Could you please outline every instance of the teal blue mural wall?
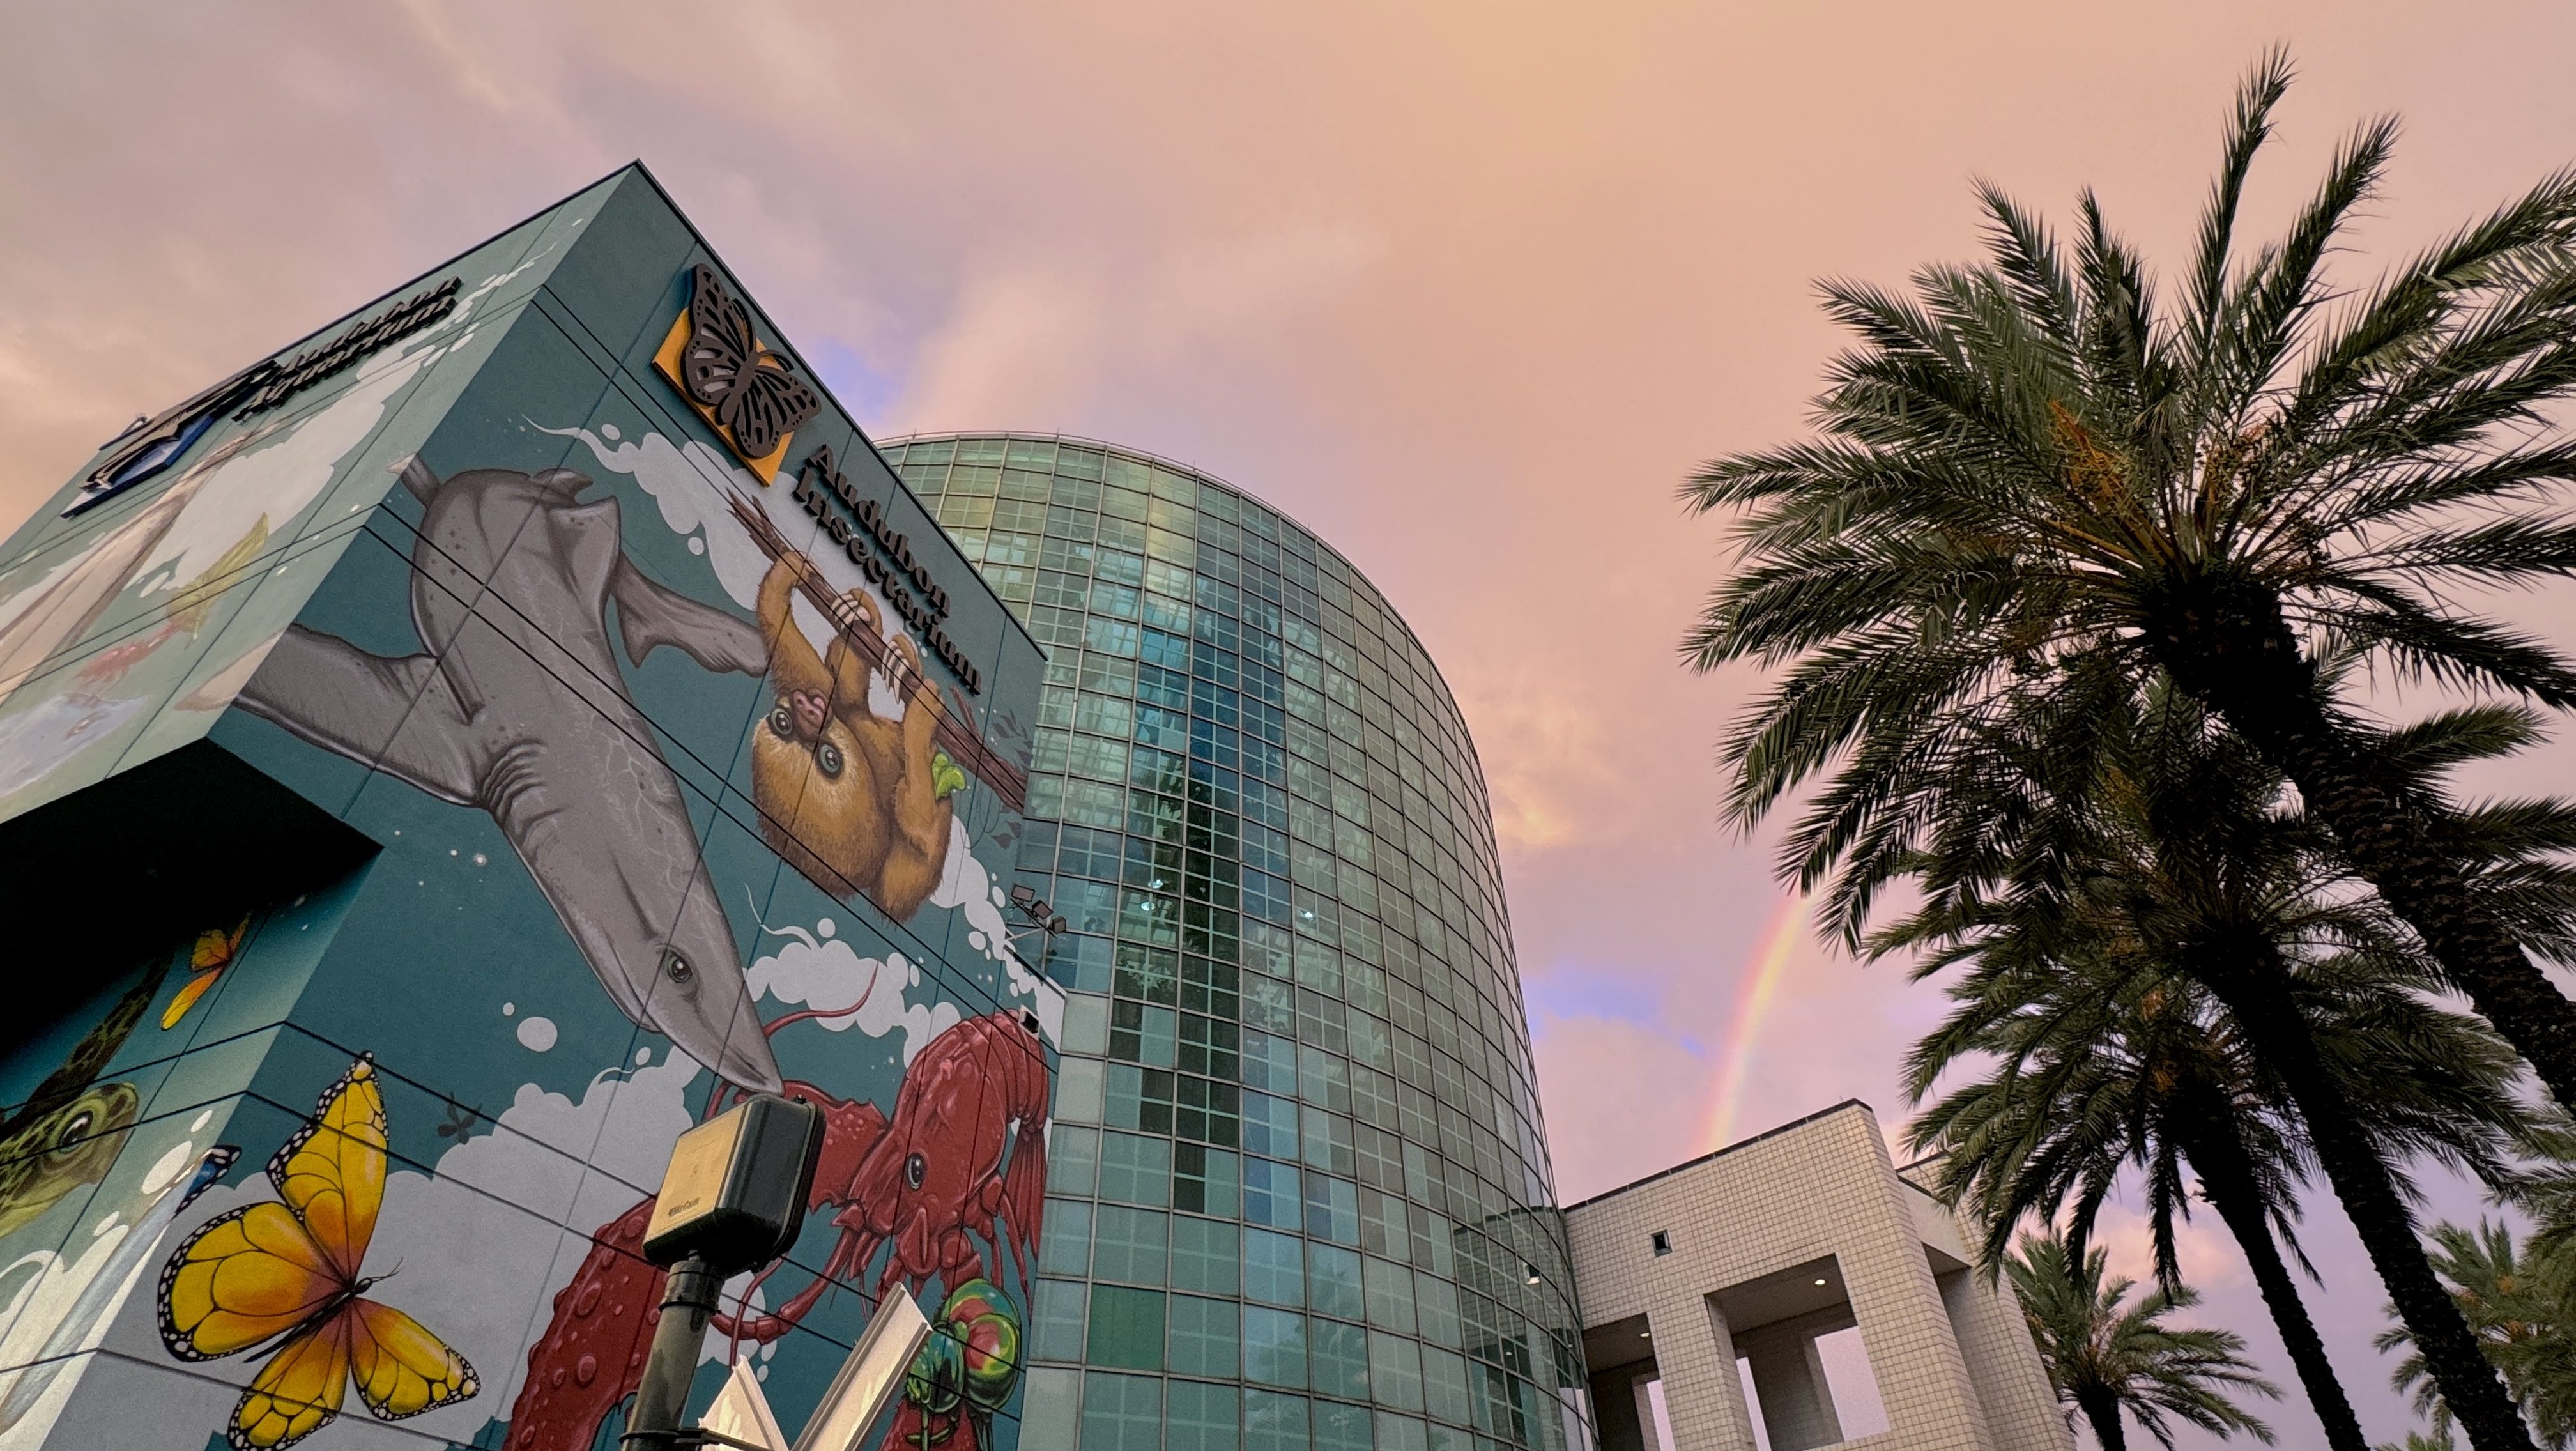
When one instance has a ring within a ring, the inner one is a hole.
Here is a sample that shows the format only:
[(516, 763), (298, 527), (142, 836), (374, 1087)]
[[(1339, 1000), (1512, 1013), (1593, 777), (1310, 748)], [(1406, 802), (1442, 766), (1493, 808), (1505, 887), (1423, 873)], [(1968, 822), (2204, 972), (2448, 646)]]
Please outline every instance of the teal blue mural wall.
[[(882, 1293), (913, 1294), (940, 1329), (880, 1436), (958, 1451), (1015, 1444), (1019, 1346), (1039, 1218), (1058, 997), (1007, 898), (1041, 655), (831, 403), (646, 174), (630, 168), (281, 354), (339, 367), (262, 410), (220, 391), (112, 445), (0, 550), (0, 824), (63, 820), (121, 776), (183, 752), (219, 753), (353, 829), (374, 851), (318, 888), (286, 871), (136, 960), (67, 964), (66, 1011), (0, 1061), (0, 1447), (459, 1446), (574, 1451), (615, 1443), (660, 1289), (635, 1252), (652, 1187), (678, 1134), (746, 1090), (788, 1091), (826, 1107), (828, 1140), (804, 1235), (781, 1265), (733, 1283), (701, 1354), (700, 1395), (746, 1361), (791, 1429), (818, 1398)], [(53, 912), (111, 914), (131, 882)]]

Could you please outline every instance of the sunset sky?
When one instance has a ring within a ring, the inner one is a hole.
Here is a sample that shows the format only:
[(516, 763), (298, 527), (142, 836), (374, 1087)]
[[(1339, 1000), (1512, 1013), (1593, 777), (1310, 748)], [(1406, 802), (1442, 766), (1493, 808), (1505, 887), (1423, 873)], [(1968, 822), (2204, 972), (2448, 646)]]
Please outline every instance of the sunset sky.
[[(2290, 42), (2304, 71), (2256, 190), (2255, 229), (2274, 227), (2351, 124), (2385, 110), (2407, 118), (2399, 162), (2354, 278), (2576, 158), (2576, 6), (1977, 4), (1080, 4), (118, 4), (93, 2), (0, 12), (0, 526), (16, 521), (110, 434), (605, 173), (641, 157), (869, 429), (1061, 429), (1175, 457), (1265, 497), (1337, 544), (1412, 622), (1461, 699), (1492, 785), (1562, 1194), (1571, 1201), (1849, 1096), (1902, 1124), (1896, 1057), (1940, 1008), (1934, 992), (1819, 949), (1769, 871), (1769, 844), (1721, 830), (1712, 743), (1755, 677), (1685, 674), (1675, 644), (1727, 558), (1723, 521), (1683, 516), (1674, 489), (1699, 459), (1797, 437), (1834, 338), (1809, 285), (1827, 274), (1889, 281), (1975, 246), (1970, 180), (1986, 176), (2059, 216), (2086, 183), (2151, 254), (2173, 259), (2190, 233), (2234, 81), (2267, 43)], [(2408, 1424), (2369, 1341), (2384, 1297), (2321, 1190), (2308, 1234), (2331, 1346), (2375, 1438)], [(2243, 1329), (2292, 1398), (2271, 1413), (2287, 1447), (2323, 1445), (2224, 1232), (2205, 1215), (2186, 1243), (2208, 1318)], [(2517, 766), (2513, 789), (2576, 788), (2576, 754)], [(2576, 620), (2545, 600), (2523, 615), (2576, 645)], [(2474, 1215), (2475, 1196), (2449, 1187), (2436, 1207)]]

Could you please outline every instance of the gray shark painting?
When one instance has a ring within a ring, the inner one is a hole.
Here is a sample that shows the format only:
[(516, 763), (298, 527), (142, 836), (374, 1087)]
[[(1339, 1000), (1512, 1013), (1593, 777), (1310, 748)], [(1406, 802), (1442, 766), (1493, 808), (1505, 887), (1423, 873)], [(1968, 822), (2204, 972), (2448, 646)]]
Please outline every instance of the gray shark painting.
[(769, 654), (757, 626), (647, 580), (624, 554), (616, 500), (579, 501), (592, 479), (574, 470), (466, 470), (442, 480), (415, 458), (401, 469), (402, 484), (425, 505), (412, 555), (411, 609), (423, 651), (391, 659), (299, 625), (287, 630), (239, 698), (245, 708), (309, 742), (378, 768), (440, 799), (486, 811), (506, 836), (610, 996), (625, 1014), (739, 1087), (776, 1092), (782, 1084), (676, 778), (657, 746), (654, 727), (629, 695), (610, 640), (610, 602), (627, 659), (640, 665), (656, 647), (674, 646), (711, 671), (764, 674)]

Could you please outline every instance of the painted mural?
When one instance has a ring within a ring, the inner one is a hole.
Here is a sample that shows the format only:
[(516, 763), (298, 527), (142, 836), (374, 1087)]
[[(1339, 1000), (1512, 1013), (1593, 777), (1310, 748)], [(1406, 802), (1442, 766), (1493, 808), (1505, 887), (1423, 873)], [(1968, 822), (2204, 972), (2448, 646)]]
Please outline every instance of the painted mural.
[[(497, 824), (618, 1008), (738, 1085), (776, 1092), (780, 1074), (750, 1008), (739, 959), (676, 778), (663, 758), (649, 720), (625, 690), (610, 636), (614, 627), (634, 664), (668, 644), (711, 670), (760, 674), (767, 660), (758, 629), (644, 577), (623, 552), (617, 501), (578, 499), (592, 480), (572, 470), (469, 469), (442, 481), (415, 458), (402, 467), (401, 482), (422, 505), (407, 605), (422, 648), (394, 659), (370, 654), (329, 633), (291, 625), (240, 697), (243, 707), (334, 753), (364, 761), (441, 800), (484, 812)], [(491, 590), (507, 608), (476, 609), (475, 585)]]
[(181, 432), (188, 447), (169, 456), (165, 481), (64, 521), (43, 510), (0, 560), (0, 812), (25, 809), (106, 773), (121, 755), (153, 734), (167, 741), (201, 732), (227, 704), (376, 499), (369, 463), (425, 424), (489, 353), (528, 281), (583, 219), (565, 215), (550, 239), (503, 238), (460, 261), (480, 279), (442, 319), (364, 358), (334, 388), (295, 410), (243, 421), (212, 413)]
[[(1038, 654), (923, 518), (921, 571), (944, 570), (940, 629), (826, 530), (781, 473), (747, 466), (734, 435), (652, 362), (711, 269), (656, 189), (631, 171), (519, 230), (494, 267), (466, 260), (457, 313), (367, 359), (284, 418), (188, 442), (161, 478), (0, 557), (0, 823), (166, 741), (202, 736), (379, 842), (377, 857), (320, 899), (236, 913), (137, 969), (83, 1021), (0, 1069), (0, 1303), (0, 1447), (459, 1447), (583, 1451), (614, 1442), (648, 1347), (661, 1278), (636, 1251), (672, 1141), (748, 1091), (786, 1091), (825, 1109), (827, 1140), (803, 1235), (785, 1260), (731, 1283), (701, 1352), (703, 1399), (736, 1364), (752, 1367), (788, 1427), (800, 1425), (883, 1294), (915, 1295), (940, 1331), (909, 1374), (885, 1444), (1008, 1451), (1045, 1176), (1051, 1059), (1062, 999), (1015, 950), (1007, 889)], [(300, 446), (299, 494), (225, 472)], [(795, 430), (872, 464), (848, 422), (828, 409)], [(917, 510), (879, 467), (877, 508)], [(172, 540), (221, 485), (225, 512)], [(122, 1076), (145, 1053), (167, 1081)], [(397, 355), (418, 375), (382, 389)], [(761, 369), (796, 364), (758, 343)]]
[[(111, 981), (91, 1007), (58, 1026), (56, 1036), (79, 1035), (32, 1089), (24, 1076), (52, 1055), (40, 1046), (0, 1069), (0, 1089), (17, 1103), (0, 1129), (0, 1331), (0, 1447), (44, 1445), (123, 1306), (143, 1298), (173, 1227), (236, 1167), (243, 1150), (218, 1140), (234, 1125), (226, 1099), (241, 1087), (243, 1056), (218, 1049), (192, 1054), (196, 1044), (237, 1038), (243, 1026), (272, 1017), (303, 983), (312, 963), (310, 928), (329, 918), (331, 906), (308, 898), (213, 928)], [(258, 920), (280, 926), (290, 942), (263, 955), (245, 948)], [(247, 985), (233, 965), (258, 958)]]

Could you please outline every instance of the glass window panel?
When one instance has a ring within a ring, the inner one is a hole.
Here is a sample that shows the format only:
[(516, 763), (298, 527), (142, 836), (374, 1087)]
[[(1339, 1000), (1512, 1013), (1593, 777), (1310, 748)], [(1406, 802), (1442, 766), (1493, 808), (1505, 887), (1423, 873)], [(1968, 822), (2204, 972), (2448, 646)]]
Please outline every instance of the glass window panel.
[(1050, 1131), (1048, 1150), (1048, 1187), (1052, 1191), (1089, 1197), (1095, 1191), (1099, 1162), (1099, 1130), (1059, 1124)]
[(1318, 1451), (1372, 1451), (1371, 1411), (1365, 1407), (1319, 1400), (1314, 1403), (1314, 1445)]
[(1154, 1135), (1171, 1132), (1174, 1109), (1174, 1075), (1166, 1071), (1142, 1068), (1126, 1063), (1107, 1064), (1107, 1100), (1103, 1121), (1113, 1128), (1137, 1129)]
[(1230, 1379), (1238, 1374), (1237, 1351), (1241, 1338), (1238, 1304), (1233, 1301), (1174, 1294), (1170, 1302), (1168, 1366), (1172, 1373)]
[(1293, 1166), (1262, 1158), (1248, 1158), (1243, 1161), (1244, 1219), (1249, 1222), (1294, 1231), (1302, 1226), (1304, 1218), (1299, 1171)]
[(1371, 1382), (1374, 1398), (1378, 1403), (1404, 1410), (1419, 1411), (1425, 1408), (1420, 1353), (1417, 1343), (1411, 1339), (1372, 1329), (1368, 1336)]
[(1421, 1420), (1380, 1409), (1376, 1414), (1377, 1451), (1429, 1451), (1426, 1427)]
[(1100, 1158), (1100, 1197), (1110, 1201), (1156, 1208), (1168, 1207), (1171, 1166), (1171, 1141), (1111, 1131), (1103, 1136)]
[(1022, 1451), (1076, 1451), (1080, 1427), (1078, 1409), (1082, 1371), (1057, 1368), (1032, 1368), (1027, 1372), (1026, 1391), (1018, 1411), (1026, 1432), (1018, 1443)]
[(1105, 1285), (1092, 1286), (1086, 1360), (1093, 1365), (1142, 1370), (1161, 1370), (1165, 1332), (1165, 1296), (1161, 1292)]
[(1242, 1146), (1248, 1152), (1286, 1158), (1298, 1154), (1300, 1141), (1299, 1109), (1292, 1100), (1246, 1090), (1240, 1097)]
[(1304, 1396), (1249, 1389), (1244, 1392), (1245, 1441), (1243, 1451), (1312, 1451), (1308, 1400)]
[(1093, 1059), (1065, 1058), (1060, 1060), (1058, 1078), (1053, 1108), (1057, 1122), (1070, 1124), (1095, 1123), (1101, 1121), (1103, 1106), (1103, 1064)]
[[(1365, 1186), (1360, 1190), (1362, 1247), (1370, 1253), (1399, 1261), (1409, 1260), (1411, 1244), (1407, 1214), (1408, 1206), (1393, 1194)], [(1370, 1155), (1370, 1137), (1385, 1138), (1365, 1126), (1361, 1130), (1361, 1176), (1364, 1181), (1372, 1180), (1401, 1188), (1400, 1170), (1394, 1161)]]
[(1139, 1062), (1158, 1067), (1171, 1067), (1175, 1065), (1177, 1046), (1177, 1015), (1173, 1008), (1145, 1005), (1141, 1009)]
[(1045, 1204), (1040, 1266), (1046, 1272), (1080, 1277), (1088, 1273), (1092, 1214), (1092, 1205), (1084, 1201), (1049, 1199)]
[(1103, 517), (1100, 527), (1100, 539), (1103, 546), (1115, 545), (1124, 547), (1102, 547), (1097, 552), (1094, 567), (1095, 579), (1131, 587), (1140, 587), (1143, 580), (1142, 529), (1114, 518)]
[(1079, 1362), (1083, 1357), (1085, 1307), (1088, 1288), (1080, 1282), (1042, 1279), (1038, 1282), (1032, 1355), (1038, 1358)]
[(1085, 1375), (1080, 1451), (1160, 1451), (1162, 1423), (1162, 1383), (1158, 1378), (1096, 1373)]
[(1076, 992), (1067, 996), (1060, 1042), (1063, 1052), (1071, 1054), (1101, 1055), (1107, 1050), (1107, 1000), (1094, 995)]
[[(1234, 1219), (1240, 1214), (1240, 1169), (1236, 1154), (1196, 1143), (1180, 1143), (1175, 1146), (1174, 1208)], [(1231, 1086), (1184, 1078), (1178, 1081), (1185, 1099), (1209, 1088), (1231, 1092)]]
[(1158, 1004), (1171, 1004), (1177, 1001), (1178, 959), (1175, 953), (1155, 950), (1142, 944), (1126, 943), (1119, 946), (1116, 964), (1115, 989), (1120, 997)]
[(1352, 1142), (1352, 1125), (1349, 1120), (1322, 1111), (1310, 1111), (1304, 1115), (1303, 1134), (1303, 1160), (1308, 1166), (1334, 1174), (1351, 1175), (1356, 1172), (1356, 1160)]
[(1245, 946), (1247, 957), (1253, 959), (1256, 971), (1243, 980), (1243, 1020), (1247, 1028), (1260, 1028), (1285, 1037), (1292, 1037), (1295, 1030), (1295, 989), (1275, 975), (1260, 972), (1258, 955), (1265, 950), (1273, 929), (1256, 925), (1247, 928)]
[(1098, 1209), (1094, 1239), (1092, 1274), (1094, 1278), (1157, 1286), (1164, 1283), (1169, 1218), (1160, 1212), (1103, 1204)]
[[(1296, 1093), (1296, 1044), (1283, 1036), (1244, 1028), (1241, 1047), (1244, 1088), (1259, 1088), (1270, 1093)], [(1288, 984), (1257, 978), (1249, 989), (1250, 1006), (1244, 1018), (1276, 1023), (1288, 1002)]]
[(1307, 1321), (1305, 1315), (1248, 1304), (1243, 1307), (1243, 1357), (1246, 1377), (1259, 1383), (1301, 1389), (1306, 1385), (1306, 1347)]
[[(1064, 820), (1089, 826), (1116, 828), (1127, 819), (1127, 790), (1114, 784), (1073, 779), (1062, 786), (1061, 813)], [(1038, 805), (1032, 784), (1032, 810)], [(1107, 931), (1106, 927), (1092, 930)]]
[(1354, 1010), (1346, 1013), (1346, 1028), (1350, 1054), (1354, 1058), (1375, 1068), (1391, 1071), (1394, 1067), (1391, 1031), (1386, 1023), (1368, 1013)]
[(1236, 1224), (1177, 1215), (1172, 1222), (1171, 1238), (1170, 1283), (1176, 1288), (1229, 1297), (1237, 1292), (1240, 1276), (1240, 1233)]
[(1357, 1321), (1365, 1317), (1365, 1299), (1360, 1255), (1322, 1242), (1309, 1246), (1309, 1305), (1318, 1312)]
[(1069, 931), (1106, 935), (1115, 931), (1117, 894), (1116, 888), (1109, 883), (1071, 878), (1060, 878), (1053, 905), (1066, 919)]
[(1351, 1246), (1359, 1244), (1356, 1184), (1319, 1173), (1305, 1175), (1305, 1230), (1312, 1236)]
[(1427, 1410), (1435, 1417), (1462, 1425), (1470, 1421), (1468, 1367), (1463, 1358), (1455, 1353), (1425, 1345), (1421, 1352)]
[(1177, 1381), (1168, 1383), (1165, 1451), (1239, 1451), (1241, 1431), (1240, 1395), (1236, 1386)]
[(1113, 481), (1103, 488), (1101, 506), (1104, 512), (1123, 518), (1141, 521), (1148, 516), (1148, 495), (1141, 490), (1121, 486), (1118, 476), (1117, 465), (1125, 460), (1113, 460), (1111, 477)]
[(1425, 1339), (1454, 1348), (1463, 1346), (1457, 1288), (1447, 1280), (1425, 1274), (1415, 1276), (1415, 1296), (1420, 1332)]
[(1313, 1046), (1304, 1046), (1299, 1049), (1299, 1093), (1305, 1102), (1336, 1113), (1349, 1113), (1351, 1102), (1347, 1061)]
[(1304, 1241), (1296, 1237), (1249, 1228), (1243, 1229), (1243, 1293), (1253, 1300), (1290, 1307), (1303, 1306), (1305, 1292)]
[(1363, 1400), (1369, 1396), (1367, 1334), (1361, 1327), (1334, 1320), (1316, 1318), (1309, 1321), (1309, 1371), (1313, 1390)]
[(1105, 736), (1122, 737), (1129, 735), (1134, 726), (1134, 706), (1132, 700), (1082, 691), (1076, 697), (1075, 725), (1080, 729)]
[(1365, 1262), (1368, 1320), (1372, 1325), (1409, 1335), (1416, 1333), (1417, 1326), (1412, 1272), (1403, 1266), (1372, 1257)]

